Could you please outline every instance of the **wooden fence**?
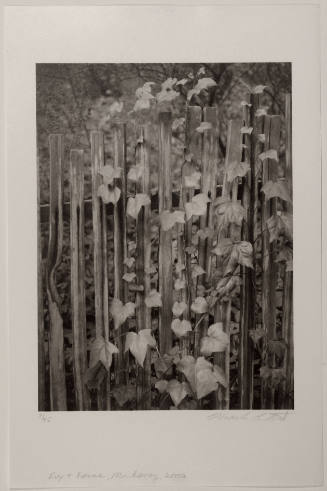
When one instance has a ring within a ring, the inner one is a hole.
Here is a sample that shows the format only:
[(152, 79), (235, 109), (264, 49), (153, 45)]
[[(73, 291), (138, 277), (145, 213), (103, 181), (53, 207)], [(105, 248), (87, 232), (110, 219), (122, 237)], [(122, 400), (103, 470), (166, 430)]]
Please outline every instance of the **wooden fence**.
[[(293, 319), (291, 258), (285, 254), (285, 243), (291, 249), (291, 237), (285, 238), (284, 214), (291, 222), (292, 205), (285, 192), (292, 196), (291, 97), (286, 96), (284, 117), (264, 114), (260, 109), (260, 94), (251, 94), (243, 104), (243, 119), (229, 121), (224, 167), (217, 166), (221, 159), (218, 146), (220, 121), (217, 107), (187, 107), (184, 162), (178, 191), (172, 189), (172, 114), (168, 111), (159, 113), (157, 129), (146, 123), (138, 127), (135, 154), (136, 179), (128, 183), (127, 154), (127, 123), (116, 123), (112, 130), (114, 176), (106, 189), (111, 195), (106, 201), (98, 190), (104, 185), (105, 153), (104, 134), (100, 131), (91, 132), (90, 162), (86, 162), (83, 149), (70, 150), (70, 209), (63, 202), (64, 135), (50, 134), (50, 203), (47, 209), (39, 207), (39, 221), (49, 220), (49, 237), (46, 267), (42, 269), (41, 252), (39, 258), (39, 410), (46, 409), (46, 365), (49, 364), (50, 410), (67, 410), (67, 378), (65, 374), (65, 353), (61, 299), (56, 286), (56, 273), (61, 261), (64, 220), (69, 219), (71, 273), (70, 290), (73, 373), (73, 389), (76, 410), (107, 410), (124, 408), (124, 402), (116, 394), (125, 391), (125, 402), (135, 397), (135, 409), (155, 409), (153, 401), (158, 395), (154, 380), (159, 371), (158, 360), (167, 367), (167, 356), (176, 346), (180, 356), (202, 356), (201, 341), (212, 324), (221, 325), (229, 340), (224, 348), (210, 354), (209, 359), (224, 379), (218, 378), (217, 388), (205, 401), (200, 396), (193, 408), (240, 409), (293, 408)], [(85, 212), (92, 216), (95, 323), (91, 341), (86, 329), (85, 247)], [(139, 332), (146, 329), (153, 335), (157, 347), (147, 344), (143, 367), (125, 348), (127, 332)], [(185, 212), (185, 205), (201, 194), (208, 197), (204, 212), (178, 220), (171, 226), (163, 226), (162, 215), (176, 211)], [(128, 216), (128, 200), (136, 196), (151, 197), (150, 172), (158, 174), (158, 195), (142, 202), (134, 221)], [(242, 259), (232, 269), (227, 265), (223, 250), (234, 245), (244, 248)], [(123, 310), (129, 302), (135, 305), (135, 310), (118, 323), (111, 307), (113, 300), (122, 302)], [(92, 200), (88, 203), (84, 197), (84, 170), (90, 164), (92, 177)], [(178, 337), (171, 328), (174, 319), (191, 322), (191, 330)], [(282, 124), (285, 132), (285, 166), (277, 165)], [(149, 146), (150, 136), (157, 134), (158, 161), (153, 163)], [(113, 267), (109, 268), (108, 240), (113, 240)], [(205, 297), (209, 307), (203, 311), (193, 307)], [(98, 341), (98, 363), (94, 363), (92, 351)], [(131, 255), (129, 243), (132, 234), (135, 242), (135, 254)], [(159, 227), (157, 243), (152, 236), (153, 224)], [(174, 306), (175, 301), (185, 306), (177, 316)], [(49, 315), (49, 329), (45, 329), (44, 309)], [(158, 304), (149, 301), (158, 292)], [(186, 377), (178, 373), (177, 378), (181, 384)], [(227, 223), (226, 202), (231, 206)], [(42, 240), (39, 222), (39, 252)], [(198, 175), (199, 187), (194, 183)]]

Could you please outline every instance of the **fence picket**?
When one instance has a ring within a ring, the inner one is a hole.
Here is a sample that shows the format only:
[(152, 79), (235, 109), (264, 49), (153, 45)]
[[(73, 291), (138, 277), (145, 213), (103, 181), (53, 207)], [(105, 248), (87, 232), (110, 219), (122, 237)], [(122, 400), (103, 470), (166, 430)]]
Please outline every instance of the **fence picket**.
[[(143, 286), (143, 292), (136, 292), (136, 312), (137, 326), (138, 330), (145, 329), (151, 329), (151, 309), (146, 306), (145, 299), (150, 292), (151, 286), (150, 272), (151, 262), (151, 236), (149, 226), (151, 215), (151, 205), (149, 204), (141, 208), (137, 219), (136, 232), (136, 242), (137, 246), (136, 261), (137, 284)], [(143, 125), (140, 130), (140, 135), (137, 154), (137, 163), (142, 170), (141, 177), (136, 185), (136, 192), (150, 195), (150, 173), (149, 150), (148, 151), (150, 129), (148, 125)], [(144, 409), (151, 409), (151, 369), (150, 350), (148, 346), (143, 368), (137, 367), (137, 407)]]
[[(167, 353), (171, 347), (172, 339), (171, 323), (172, 321), (173, 289), (172, 272), (172, 230), (164, 231), (160, 229), (159, 258), (159, 289), (162, 300), (162, 305), (159, 316), (159, 348), (161, 354)], [(172, 119), (171, 112), (161, 112), (159, 115), (159, 167), (158, 171), (159, 187), (159, 214), (166, 210), (171, 210), (172, 204), (171, 161), (171, 125)]]
[[(267, 343), (275, 338), (276, 334), (276, 294), (277, 280), (276, 249), (276, 245), (269, 242), (269, 233), (267, 229), (267, 220), (277, 212), (277, 197), (270, 200), (265, 200), (264, 192), (262, 194), (262, 268), (263, 272), (262, 277), (262, 322), (267, 338)], [(265, 133), (265, 152), (271, 149), (279, 151), (280, 133), (280, 116), (265, 116), (264, 135)], [(262, 182), (263, 187), (269, 180), (277, 181), (277, 166), (275, 161), (271, 159), (266, 159), (263, 161)], [(274, 389), (270, 390), (267, 383), (264, 383), (263, 398), (263, 409), (274, 409)], [(269, 359), (271, 363), (273, 357), (270, 355)]]
[(61, 260), (63, 236), (62, 202), (63, 200), (63, 173), (64, 149), (63, 136), (59, 134), (53, 134), (49, 136), (50, 158), (50, 203), (49, 240), (47, 266), (47, 293), (50, 321), (49, 344), (50, 378), (50, 399), (51, 409), (62, 411), (67, 409), (66, 392), (64, 350), (63, 327), (63, 321), (60, 312), (60, 299), (56, 285), (56, 272)]
[[(121, 177), (115, 180), (115, 185), (120, 189), (121, 193), (120, 198), (114, 207), (114, 297), (120, 299), (124, 304), (127, 300), (128, 296), (128, 290), (127, 283), (122, 279), (127, 270), (123, 260), (127, 257), (127, 239), (126, 210), (127, 190), (126, 167), (126, 123), (117, 123), (113, 129), (114, 151), (114, 168), (121, 168)], [(117, 331), (117, 347), (119, 351), (116, 358), (115, 369), (115, 381), (116, 385), (127, 382), (128, 360), (128, 353), (124, 355), (123, 339), (122, 335), (126, 330), (128, 323), (128, 319), (124, 325), (120, 326)], [(126, 371), (124, 371), (124, 365), (126, 365)]]
[[(93, 229), (94, 251), (94, 280), (95, 302), (95, 325), (96, 337), (103, 336), (107, 341), (109, 336), (108, 292), (107, 247), (106, 205), (102, 203), (98, 195), (98, 189), (101, 183), (100, 169), (104, 166), (104, 140), (102, 131), (91, 131), (91, 155), (92, 177), (92, 211)], [(98, 409), (110, 409), (110, 399), (109, 395), (110, 385), (110, 375), (108, 374), (98, 391)]]
[(71, 298), (72, 316), (74, 376), (75, 386), (76, 406), (77, 410), (85, 410), (89, 408), (89, 395), (84, 380), (84, 376), (87, 366), (86, 335), (86, 320), (85, 287), (84, 280), (85, 276), (84, 221), (84, 155), (83, 150), (71, 150), (70, 157), (70, 202), (71, 206), (70, 221), (71, 272)]
[[(285, 265), (283, 292), (283, 304), (282, 325), (283, 339), (285, 340), (287, 348), (285, 354), (284, 365), (286, 376), (284, 403), (285, 408), (293, 409), (293, 386), (294, 382), (293, 378), (294, 368), (294, 351), (293, 328), (293, 271), (288, 271)], [(289, 193), (291, 197), (293, 196), (292, 187), (292, 118), (291, 95), (287, 93), (285, 103), (285, 120), (286, 124), (285, 147), (285, 177), (287, 181)], [(293, 208), (291, 203), (286, 203), (286, 210), (289, 214), (293, 212)]]

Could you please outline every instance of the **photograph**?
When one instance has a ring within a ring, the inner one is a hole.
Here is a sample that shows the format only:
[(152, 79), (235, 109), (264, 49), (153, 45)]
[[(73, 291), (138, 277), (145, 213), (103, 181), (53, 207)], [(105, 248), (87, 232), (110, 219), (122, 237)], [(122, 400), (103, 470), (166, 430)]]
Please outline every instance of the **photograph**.
[(38, 388), (38, 411), (251, 410), (294, 410), (293, 273), (292, 107), (292, 62), (267, 62), (232, 63), (39, 63), (35, 65), (36, 89), (36, 151), (38, 258), (38, 323), (37, 328)]

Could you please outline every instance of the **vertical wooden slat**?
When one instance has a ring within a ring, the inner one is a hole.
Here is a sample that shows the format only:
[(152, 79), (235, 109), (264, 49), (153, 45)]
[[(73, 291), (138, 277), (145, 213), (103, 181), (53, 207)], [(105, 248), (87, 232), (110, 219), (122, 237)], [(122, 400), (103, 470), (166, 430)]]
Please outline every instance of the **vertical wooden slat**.
[[(182, 182), (183, 188), (182, 192), (183, 208), (185, 207), (185, 203), (190, 202), (194, 194), (194, 189), (183, 187), (185, 176), (189, 175), (196, 171), (201, 169), (202, 135), (195, 130), (200, 126), (202, 118), (202, 109), (198, 106), (188, 106), (186, 114), (186, 124), (185, 139), (186, 153), (190, 161), (184, 163), (182, 171)], [(192, 287), (191, 255), (186, 253), (185, 260), (186, 292), (188, 308), (188, 317), (191, 318), (191, 311), (190, 309), (194, 294)], [(186, 222), (184, 229), (184, 240), (185, 248), (192, 246), (192, 218)]]
[[(143, 285), (143, 291), (136, 294), (136, 312), (137, 326), (138, 330), (145, 329), (151, 329), (151, 309), (146, 306), (145, 299), (150, 292), (151, 286), (150, 280), (151, 252), (151, 236), (149, 226), (151, 215), (151, 205), (149, 204), (141, 208), (137, 219), (136, 234), (136, 242), (137, 246), (136, 259), (136, 272), (138, 285)], [(149, 125), (145, 125), (140, 128), (140, 135), (137, 154), (137, 163), (142, 169), (141, 177), (136, 185), (136, 191), (150, 196), (150, 169), (149, 152), (150, 130)], [(150, 349), (148, 348), (143, 367), (138, 367), (137, 398), (138, 409), (151, 409), (151, 370)]]
[(85, 287), (84, 280), (85, 276), (84, 221), (84, 155), (83, 150), (71, 150), (70, 157), (70, 236), (71, 258), (71, 301), (72, 315), (73, 349), (74, 373), (76, 406), (77, 410), (83, 410), (88, 409), (88, 401), (89, 399), (86, 386), (83, 382), (87, 364), (86, 337), (86, 320)]
[[(218, 121), (218, 109), (215, 107), (205, 107), (203, 110), (203, 121), (211, 124), (211, 129), (206, 130), (203, 134), (202, 138), (201, 167), (201, 192), (213, 200), (216, 198), (217, 180), (218, 152), (218, 138), (219, 134)], [(211, 269), (211, 260), (212, 238), (201, 238), (200, 236), (198, 246), (198, 262), (207, 274), (199, 276), (197, 284), (202, 285), (210, 281)], [(213, 231), (213, 202), (207, 204), (207, 211), (206, 215), (200, 216), (200, 229), (203, 230), (207, 227)], [(195, 355), (199, 356), (200, 339), (204, 334), (208, 326), (209, 320), (207, 316), (198, 327), (195, 333)]]
[(252, 343), (249, 334), (249, 330), (255, 328), (256, 324), (255, 311), (256, 291), (255, 233), (257, 206), (257, 173), (256, 169), (258, 154), (260, 147), (257, 134), (261, 133), (260, 126), (255, 115), (259, 105), (259, 95), (255, 94), (251, 94), (249, 98), (250, 107), (244, 105), (244, 122), (246, 126), (253, 128), (251, 135), (245, 135), (244, 141), (247, 148), (244, 153), (248, 159), (250, 167), (250, 173), (243, 178), (242, 187), (242, 204), (246, 211), (246, 221), (242, 227), (242, 240), (251, 242), (253, 249), (253, 269), (242, 266), (241, 271), (240, 313), (239, 359), (238, 364), (238, 368), (240, 407), (242, 409), (249, 409), (252, 407), (253, 391), (252, 368)]
[[(159, 346), (161, 354), (167, 353), (171, 346), (172, 340), (171, 322), (172, 322), (173, 283), (172, 278), (172, 231), (163, 231), (161, 228), (160, 232), (159, 255), (159, 288), (162, 300), (162, 308), (160, 309), (159, 324)], [(171, 112), (161, 112), (159, 115), (159, 170), (158, 174), (159, 182), (159, 214), (166, 210), (171, 210), (172, 202), (171, 158)]]
[(38, 263), (38, 410), (43, 412), (46, 408), (45, 379), (45, 348), (44, 344), (45, 342), (44, 327), (44, 309), (43, 286), (43, 274), (42, 251), (41, 222), (40, 224), (40, 191), (39, 162), (38, 160), (37, 165), (37, 226), (38, 234), (37, 241)]
[[(114, 208), (114, 297), (119, 299), (125, 304), (127, 300), (128, 290), (127, 283), (123, 280), (123, 276), (126, 272), (126, 267), (124, 264), (124, 260), (127, 256), (126, 216), (127, 183), (126, 174), (126, 123), (117, 123), (113, 129), (114, 151), (114, 168), (121, 168), (121, 177), (115, 180), (115, 184), (121, 191), (121, 196)], [(121, 325), (117, 332), (117, 347), (119, 351), (117, 355), (117, 362), (115, 365), (115, 383), (119, 385), (121, 383), (126, 383), (126, 373), (123, 368), (128, 369), (128, 353), (124, 355), (123, 344), (123, 339), (122, 335), (126, 330), (126, 325)]]
[(47, 273), (47, 291), (50, 321), (49, 346), (50, 372), (50, 401), (52, 410), (67, 410), (66, 393), (64, 351), (63, 326), (63, 321), (59, 310), (60, 304), (60, 298), (56, 286), (56, 271), (61, 261), (63, 234), (63, 169), (64, 153), (63, 136), (59, 134), (54, 134), (49, 137), (50, 155), (50, 222)]
[[(94, 278), (95, 300), (95, 323), (96, 337), (103, 336), (108, 339), (109, 330), (108, 305), (108, 282), (107, 259), (106, 208), (98, 196), (98, 189), (101, 183), (102, 179), (99, 173), (104, 164), (104, 140), (102, 131), (91, 131), (91, 156), (92, 178), (92, 209), (93, 231), (94, 257)], [(98, 409), (109, 409), (110, 404), (110, 400), (108, 396), (110, 377), (108, 374), (106, 381), (100, 389), (98, 395)]]
[[(269, 234), (266, 223), (269, 218), (277, 213), (277, 198), (266, 200), (262, 192), (262, 272), (262, 319), (263, 327), (266, 333), (266, 342), (268, 342), (276, 337), (276, 293), (277, 281), (276, 246), (274, 243), (270, 244), (269, 239)], [(280, 131), (280, 116), (265, 116), (265, 124), (264, 128), (265, 140), (265, 150), (275, 149), (279, 153)], [(277, 164), (274, 160), (268, 159), (263, 160), (262, 181), (263, 187), (268, 180), (277, 181)], [(264, 389), (263, 400), (264, 408), (274, 408), (274, 393), (268, 389), (267, 384), (263, 385), (267, 387)], [(273, 357), (269, 357), (270, 364)]]
[[(284, 365), (286, 373), (285, 396), (284, 404), (285, 408), (292, 409), (294, 404), (293, 398), (294, 380), (294, 350), (293, 327), (293, 271), (287, 271), (285, 266), (283, 292), (283, 302), (282, 325), (283, 337), (286, 342), (287, 349), (285, 356)], [(287, 181), (289, 193), (291, 197), (293, 196), (292, 187), (292, 114), (291, 95), (287, 93), (285, 101), (285, 120), (286, 124), (285, 157), (285, 177)], [(291, 203), (286, 203), (286, 210), (289, 214), (293, 212), (293, 207)]]
[[(241, 161), (242, 153), (242, 139), (241, 134), (242, 120), (230, 120), (228, 125), (227, 138), (225, 161), (225, 170), (223, 182), (222, 197), (229, 199), (237, 200), (237, 191), (238, 185), (237, 181), (232, 183), (228, 182), (227, 177), (227, 171), (230, 164)], [(223, 353), (218, 353), (214, 354), (214, 363), (218, 365), (225, 373), (227, 384), (227, 388), (219, 387), (215, 395), (215, 405), (217, 409), (229, 409), (230, 399), (230, 382), (229, 378), (230, 356), (229, 346)], [(224, 330), (229, 337), (230, 329), (231, 305), (231, 300), (219, 302), (215, 309), (215, 314), (214, 318), (215, 322), (222, 322)], [(224, 230), (220, 230), (218, 236), (218, 245), (220, 240), (226, 236), (228, 232)], [(219, 266), (219, 262), (217, 257), (217, 266)]]

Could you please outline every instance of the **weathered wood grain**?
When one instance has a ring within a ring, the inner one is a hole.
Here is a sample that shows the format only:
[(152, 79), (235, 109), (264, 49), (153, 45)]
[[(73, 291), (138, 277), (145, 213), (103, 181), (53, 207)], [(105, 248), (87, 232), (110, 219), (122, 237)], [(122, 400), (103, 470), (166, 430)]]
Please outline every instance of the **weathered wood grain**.
[[(164, 231), (160, 229), (159, 248), (159, 289), (162, 300), (162, 305), (159, 316), (159, 348), (161, 354), (167, 353), (171, 347), (172, 339), (171, 323), (172, 319), (173, 291), (172, 264), (172, 230)], [(158, 170), (159, 190), (159, 214), (166, 210), (171, 211), (172, 203), (171, 155), (171, 123), (172, 119), (171, 112), (161, 112), (159, 115), (159, 166)]]
[(84, 382), (84, 378), (87, 365), (86, 332), (85, 276), (85, 258), (84, 237), (85, 233), (84, 224), (84, 155), (83, 150), (71, 150), (70, 157), (70, 202), (71, 206), (70, 219), (70, 238), (71, 260), (71, 297), (72, 319), (73, 343), (73, 359), (75, 390), (76, 406), (77, 410), (85, 410), (89, 409), (89, 396), (87, 388)]
[(62, 317), (60, 313), (60, 299), (56, 285), (56, 272), (61, 262), (63, 235), (62, 206), (63, 194), (63, 181), (64, 147), (63, 136), (59, 134), (53, 134), (49, 136), (50, 158), (50, 208), (49, 239), (47, 269), (47, 293), (50, 321), (49, 344), (50, 376), (50, 400), (51, 410), (57, 410), (62, 411), (67, 409), (66, 392), (64, 351), (63, 326)]

